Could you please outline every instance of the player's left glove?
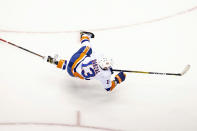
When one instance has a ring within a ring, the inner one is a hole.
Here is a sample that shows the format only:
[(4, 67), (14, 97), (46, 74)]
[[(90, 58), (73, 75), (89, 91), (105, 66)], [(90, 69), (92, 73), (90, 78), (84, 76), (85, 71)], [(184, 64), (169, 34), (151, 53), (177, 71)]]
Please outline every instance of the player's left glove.
[(126, 76), (127, 75), (123, 72), (121, 72), (116, 75), (114, 80), (110, 82), (112, 83), (110, 88), (105, 89), (108, 91), (112, 91), (117, 85), (118, 84), (119, 84), (125, 80)]
[(126, 76), (127, 75), (123, 72), (118, 73), (115, 77), (115, 81), (118, 83), (116, 84), (119, 84), (125, 80)]

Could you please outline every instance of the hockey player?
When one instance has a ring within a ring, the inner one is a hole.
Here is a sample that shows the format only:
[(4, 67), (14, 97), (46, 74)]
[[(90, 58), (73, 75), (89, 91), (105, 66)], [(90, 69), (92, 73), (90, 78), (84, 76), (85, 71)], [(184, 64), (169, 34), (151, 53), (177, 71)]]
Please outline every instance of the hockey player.
[(111, 81), (111, 77), (113, 73), (112, 68), (112, 60), (107, 58), (99, 58), (99, 56), (94, 52), (90, 43), (90, 39), (94, 38), (94, 34), (90, 32), (86, 32), (82, 31), (81, 33), (80, 31), (80, 41), (82, 46), (70, 59), (68, 63), (68, 67), (67, 65), (67, 61), (65, 60), (61, 60), (57, 61), (56, 58), (53, 58), (49, 56), (48, 55), (47, 62), (49, 62), (57, 65), (57, 67), (62, 69), (65, 70), (67, 66), (67, 70), (68, 74), (72, 77), (74, 77), (86, 80), (90, 80), (95, 79), (100, 81), (105, 89), (108, 91), (112, 91), (116, 86), (125, 80), (126, 74), (122, 72), (119, 72)]

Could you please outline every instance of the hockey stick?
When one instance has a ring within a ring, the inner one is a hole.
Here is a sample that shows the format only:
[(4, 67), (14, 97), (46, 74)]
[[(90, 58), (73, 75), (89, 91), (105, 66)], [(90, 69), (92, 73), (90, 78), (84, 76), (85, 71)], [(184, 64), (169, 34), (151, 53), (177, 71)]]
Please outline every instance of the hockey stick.
[(165, 73), (155, 72), (151, 72), (137, 71), (125, 70), (113, 69), (111, 70), (116, 71), (128, 72), (133, 73), (137, 73), (150, 74), (163, 75), (171, 75), (178, 76), (182, 76), (190, 69), (190, 65), (187, 65), (181, 73)]
[(0, 42), (1, 40), (3, 42), (11, 45), (21, 49), (30, 53), (40, 57), (44, 59), (45, 57), (39, 54), (24, 48), (12, 43), (0, 38)]
[[(153, 72), (138, 71), (125, 70), (113, 69), (111, 70), (114, 71), (119, 71), (120, 73), (120, 71), (124, 72), (137, 73), (149, 74), (164, 75), (169, 75), (182, 76), (190, 69), (190, 65), (187, 65), (181, 73), (167, 73)], [(1, 40), (3, 42), (11, 45), (21, 49), (35, 55), (41, 57), (43, 59), (45, 59), (45, 57), (39, 54), (24, 48), (12, 43), (0, 38), (0, 42)]]

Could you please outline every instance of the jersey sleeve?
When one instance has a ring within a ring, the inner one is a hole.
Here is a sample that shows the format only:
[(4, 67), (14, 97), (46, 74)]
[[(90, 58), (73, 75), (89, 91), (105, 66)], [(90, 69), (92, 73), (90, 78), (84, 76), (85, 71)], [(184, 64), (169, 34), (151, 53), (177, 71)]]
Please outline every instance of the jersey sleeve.
[(109, 79), (104, 79), (102, 80), (101, 81), (101, 82), (104, 88), (108, 91), (110, 90), (111, 86), (111, 80)]
[(106, 72), (105, 71), (105, 76), (101, 77), (101, 79), (100, 80), (102, 84), (106, 91), (112, 91), (115, 87), (116, 85), (115, 81), (111, 80), (111, 76), (112, 74), (110, 70)]
[(116, 85), (115, 81), (111, 81), (110, 79), (110, 84), (106, 86), (105, 90), (106, 89), (108, 91), (112, 91), (116, 86)]

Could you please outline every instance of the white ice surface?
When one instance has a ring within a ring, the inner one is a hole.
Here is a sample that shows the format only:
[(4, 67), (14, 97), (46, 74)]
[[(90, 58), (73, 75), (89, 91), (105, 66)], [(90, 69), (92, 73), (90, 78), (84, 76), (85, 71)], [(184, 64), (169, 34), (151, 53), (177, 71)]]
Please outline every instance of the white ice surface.
[[(137, 23), (176, 14), (177, 12), (186, 11), (184, 15), (176, 15), (171, 18), (147, 24), (114, 30), (94, 31), (96, 37), (92, 41), (94, 49), (112, 57), (115, 62), (115, 68), (122, 69), (167, 72), (181, 72), (186, 64), (190, 64), (191, 68), (188, 73), (181, 77), (171, 76), (164, 76), (127, 73), (127, 77), (124, 83), (118, 86), (111, 94), (107, 94), (101, 85), (95, 81), (84, 81), (72, 78), (65, 72), (60, 71), (54, 66), (47, 63), (38, 57), (4, 43), (0, 41), (0, 131), (89, 131), (100, 130), (93, 128), (45, 125), (37, 125), (34, 123), (54, 123), (76, 125), (78, 119), (76, 115), (78, 110), (80, 113), (80, 125), (114, 130), (131, 131), (197, 131), (197, 72), (197, 10), (190, 11), (186, 10), (197, 6), (197, 0), (151, 0), (147, 1), (141, 0), (44, 0), (0, 0), (0, 38), (2, 38), (43, 55), (53, 55), (57, 53), (62, 58), (69, 59), (72, 55), (80, 46), (78, 32), (50, 34), (44, 33), (5, 33), (3, 30), (34, 32), (73, 31), (84, 29), (97, 29)], [(31, 123), (33, 125), (25, 125), (20, 122)]]

